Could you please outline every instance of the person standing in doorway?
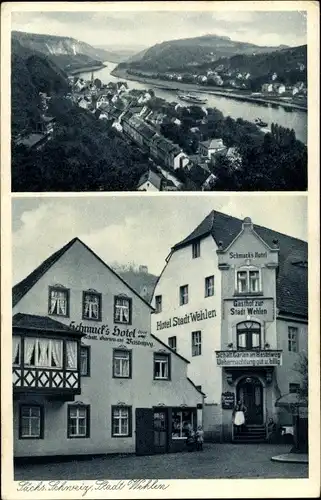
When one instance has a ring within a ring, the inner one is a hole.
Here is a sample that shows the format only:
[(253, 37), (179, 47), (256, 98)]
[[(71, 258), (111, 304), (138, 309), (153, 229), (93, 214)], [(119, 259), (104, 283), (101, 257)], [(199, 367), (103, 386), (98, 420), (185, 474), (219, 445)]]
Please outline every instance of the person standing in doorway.
[(235, 407), (233, 411), (232, 420), (233, 418), (233, 426), (234, 424), (236, 434), (238, 434), (244, 430), (245, 426), (245, 420), (246, 408), (242, 401), (243, 400), (239, 400)]

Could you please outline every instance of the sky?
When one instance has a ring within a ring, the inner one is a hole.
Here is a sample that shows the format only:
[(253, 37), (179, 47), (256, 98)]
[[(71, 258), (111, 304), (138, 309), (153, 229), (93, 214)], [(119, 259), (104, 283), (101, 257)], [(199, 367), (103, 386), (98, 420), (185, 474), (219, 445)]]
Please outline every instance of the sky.
[(307, 43), (306, 34), (306, 12), (292, 11), (258, 11), (248, 10), (232, 11), (214, 10), (214, 6), (208, 11), (200, 11), (185, 10), (188, 4), (185, 3), (184, 11), (134, 11), (130, 4), (125, 11), (93, 12), (85, 11), (67, 12), (57, 11), (13, 12), (12, 17), (12, 29), (22, 31), (72, 37), (95, 46), (112, 45), (129, 47), (142, 46), (149, 46), (167, 40), (193, 37), (211, 33), (222, 36), (228, 36), (233, 40), (253, 43), (259, 45), (277, 46), (283, 44), (291, 46), (297, 46)]
[(123, 264), (147, 265), (150, 273), (159, 275), (163, 268), (171, 247), (187, 236), (213, 209), (241, 219), (251, 217), (253, 222), (300, 239), (307, 240), (307, 204), (305, 195), (263, 195), (258, 193), (234, 195), (172, 195), (168, 197), (141, 195), (110, 196), (14, 198), (12, 202), (12, 256), (13, 284), (17, 283), (31, 272), (44, 260), (72, 239), (77, 236), (105, 261), (108, 265)]

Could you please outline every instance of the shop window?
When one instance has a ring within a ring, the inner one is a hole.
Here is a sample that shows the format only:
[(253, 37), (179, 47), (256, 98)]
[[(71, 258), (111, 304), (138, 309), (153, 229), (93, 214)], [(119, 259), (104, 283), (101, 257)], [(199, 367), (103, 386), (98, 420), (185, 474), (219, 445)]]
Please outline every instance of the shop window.
[(62, 369), (63, 365), (63, 340), (45, 339), (47, 338), (41, 339), (29, 337), (25, 337), (24, 342), (24, 364), (29, 367), (52, 368)]
[(184, 286), (180, 286), (180, 305), (184, 305), (188, 303), (188, 285), (182, 285)]
[(236, 271), (236, 292), (241, 294), (250, 293), (248, 294), (255, 293), (261, 293), (261, 280), (260, 271), (256, 269), (249, 268), (245, 269), (244, 268)]
[(200, 257), (200, 241), (199, 241), (192, 243), (192, 259)]
[(300, 389), (300, 384), (298, 383), (290, 383), (289, 386), (289, 393), (299, 393)]
[(169, 347), (173, 349), (175, 352), (177, 348), (177, 337), (175, 336), (173, 336), (168, 338), (168, 343)]
[(101, 294), (94, 291), (87, 291), (83, 293), (83, 316), (82, 314), (83, 319), (97, 321), (101, 321), (101, 313), (102, 315), (101, 306)]
[(66, 317), (69, 317), (69, 290), (61, 287), (49, 287), (49, 304), (48, 311), (50, 315), (54, 315)]
[(16, 366), (21, 364), (21, 337), (14, 335), (13, 334), (12, 341), (12, 363), (15, 367)]
[(155, 353), (154, 356), (154, 379), (161, 380), (170, 380), (170, 355), (168, 354)]
[(88, 438), (90, 435), (90, 405), (68, 405), (68, 438)]
[(131, 378), (132, 367), (131, 359), (132, 361), (131, 355), (131, 351), (120, 349), (113, 350), (113, 378)]
[(205, 297), (209, 297), (214, 295), (214, 276), (210, 276), (205, 278)]
[(194, 429), (194, 426), (196, 422), (194, 411), (192, 410), (172, 409), (172, 439), (179, 439), (186, 438), (188, 435), (190, 430)]
[(296, 327), (288, 327), (288, 351), (290, 352), (294, 352), (294, 353), (298, 352), (298, 328)]
[(159, 295), (155, 296), (155, 312), (158, 313), (162, 312), (162, 295)]
[(259, 323), (250, 321), (245, 322), (237, 324), (237, 350), (259, 350), (261, 347), (261, 327)]
[(194, 331), (196, 332), (192, 332), (192, 356), (196, 356), (201, 355), (202, 352), (201, 347), (201, 331)]
[(20, 408), (19, 431), (19, 439), (42, 439), (44, 432), (44, 428), (43, 407), (39, 405), (21, 405)]
[(80, 375), (83, 376), (90, 376), (90, 353), (91, 351), (90, 346), (81, 346), (80, 351)]
[(112, 437), (132, 437), (132, 406), (112, 406)]
[(66, 368), (69, 370), (77, 370), (78, 364), (78, 345), (76, 341), (66, 341)]
[(129, 298), (120, 296), (116, 296), (114, 300), (114, 322), (116, 323), (127, 324), (131, 324), (132, 310), (132, 300)]

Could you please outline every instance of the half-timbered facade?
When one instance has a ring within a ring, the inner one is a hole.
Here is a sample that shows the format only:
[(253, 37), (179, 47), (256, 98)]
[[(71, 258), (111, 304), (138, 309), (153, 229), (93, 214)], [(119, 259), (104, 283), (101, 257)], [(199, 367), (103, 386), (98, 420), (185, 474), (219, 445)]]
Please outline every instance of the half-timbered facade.
[(77, 237), (52, 255), (13, 289), (13, 344), (12, 353), (14, 436), (14, 453), (16, 457), (74, 455), (136, 452), (142, 454), (178, 451), (185, 448), (186, 428), (189, 424), (195, 427), (202, 419), (203, 394), (187, 376), (187, 360), (150, 333), (151, 306), (82, 242)]

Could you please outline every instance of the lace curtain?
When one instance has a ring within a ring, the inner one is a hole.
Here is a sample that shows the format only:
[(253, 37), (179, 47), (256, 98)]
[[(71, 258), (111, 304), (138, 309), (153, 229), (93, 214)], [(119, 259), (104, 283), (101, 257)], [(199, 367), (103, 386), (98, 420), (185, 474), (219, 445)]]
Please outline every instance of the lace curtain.
[(66, 343), (67, 357), (67, 368), (76, 370), (77, 368), (77, 342), (73, 341), (67, 341)]
[(12, 363), (19, 363), (20, 355), (20, 341), (21, 341), (20, 337), (14, 336), (13, 335), (12, 342)]

